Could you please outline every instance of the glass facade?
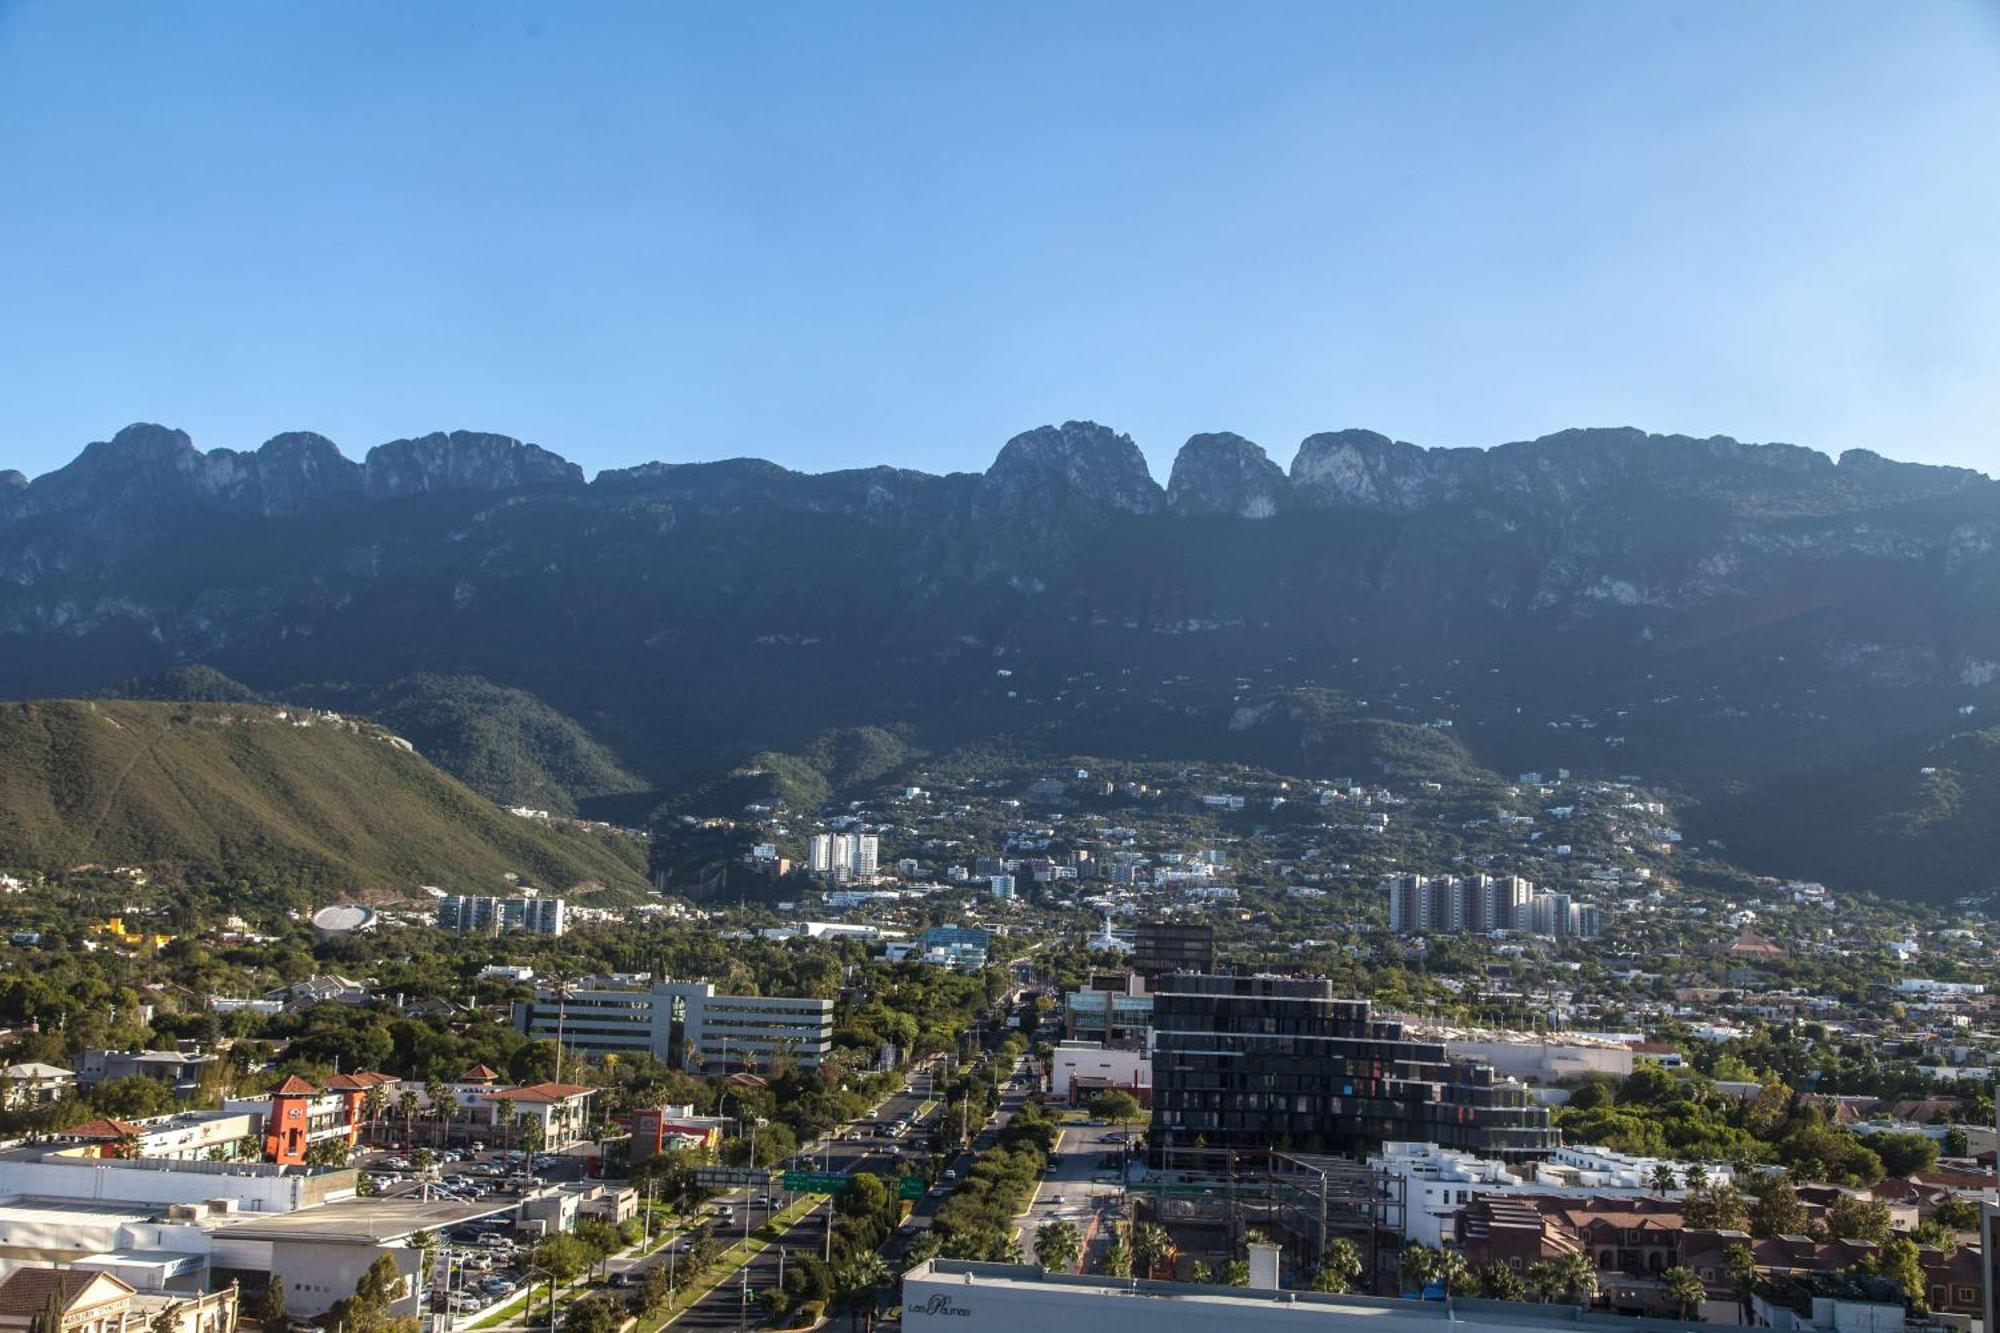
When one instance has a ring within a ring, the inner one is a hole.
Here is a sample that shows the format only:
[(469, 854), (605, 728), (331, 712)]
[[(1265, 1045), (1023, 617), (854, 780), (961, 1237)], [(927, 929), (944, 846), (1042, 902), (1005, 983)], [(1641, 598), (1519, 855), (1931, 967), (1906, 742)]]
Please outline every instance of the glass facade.
[(1360, 1156), (1390, 1141), (1421, 1141), (1511, 1161), (1546, 1157), (1560, 1145), (1548, 1111), (1518, 1084), (1499, 1079), (1488, 1065), (1451, 1061), (1441, 1043), (1406, 1039), (1399, 1022), (1375, 1018), (1366, 1000), (1335, 999), (1330, 982), (1270, 977), (1225, 977), (1183, 973), (1162, 980), (1154, 996), (1153, 1147), (1270, 1148)]

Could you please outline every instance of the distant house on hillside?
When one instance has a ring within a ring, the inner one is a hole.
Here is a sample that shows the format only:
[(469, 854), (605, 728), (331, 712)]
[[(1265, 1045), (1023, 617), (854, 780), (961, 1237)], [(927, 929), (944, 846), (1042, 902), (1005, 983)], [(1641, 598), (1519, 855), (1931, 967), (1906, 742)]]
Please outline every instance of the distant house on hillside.
[(1746, 925), (1730, 943), (1722, 951), (1731, 957), (1744, 958), (1775, 959), (1785, 957), (1787, 952), (1773, 941), (1759, 934)]

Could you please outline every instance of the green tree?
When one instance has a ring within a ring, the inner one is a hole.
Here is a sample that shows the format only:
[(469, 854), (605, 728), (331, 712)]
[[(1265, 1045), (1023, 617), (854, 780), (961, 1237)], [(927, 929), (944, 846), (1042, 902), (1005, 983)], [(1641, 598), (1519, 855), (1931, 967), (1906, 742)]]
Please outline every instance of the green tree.
[(1141, 1277), (1153, 1277), (1174, 1250), (1172, 1239), (1164, 1228), (1154, 1222), (1141, 1222), (1133, 1226), (1131, 1233), (1131, 1247), (1135, 1273)]
[(1524, 1284), (1531, 1298), (1542, 1303), (1553, 1303), (1563, 1292), (1563, 1276), (1554, 1262), (1542, 1260), (1529, 1264), (1523, 1275)]
[(1598, 1290), (1598, 1273), (1589, 1255), (1581, 1252), (1572, 1252), (1555, 1263), (1562, 1294), (1567, 1303), (1588, 1307), (1594, 1300)]
[(1662, 1292), (1668, 1304), (1681, 1320), (1691, 1320), (1698, 1315), (1702, 1301), (1706, 1298), (1706, 1288), (1701, 1278), (1691, 1270), (1676, 1264), (1661, 1275)]
[(1760, 1192), (1748, 1212), (1749, 1229), (1754, 1237), (1764, 1239), (1785, 1235), (1803, 1235), (1807, 1230), (1808, 1216), (1789, 1174), (1778, 1172), (1764, 1178), (1759, 1187)]
[(1678, 1186), (1678, 1180), (1672, 1165), (1662, 1162), (1654, 1164), (1649, 1175), (1649, 1184), (1656, 1193), (1663, 1197)]
[(1828, 1236), (1833, 1239), (1862, 1240), (1882, 1245), (1889, 1239), (1892, 1223), (1892, 1215), (1887, 1205), (1879, 1200), (1843, 1194), (1837, 1197), (1826, 1210), (1825, 1223)]
[(1756, 1276), (1755, 1260), (1750, 1248), (1741, 1244), (1733, 1244), (1725, 1251), (1724, 1266), (1729, 1278), (1732, 1295), (1738, 1301), (1745, 1325), (1750, 1324)]
[(1144, 1117), (1144, 1111), (1135, 1097), (1130, 1093), (1120, 1089), (1107, 1089), (1094, 1095), (1089, 1102), (1089, 1111), (1093, 1118), (1110, 1121), (1123, 1127), (1136, 1122)]
[(1100, 1257), (1098, 1268), (1099, 1273), (1106, 1276), (1121, 1278), (1128, 1278), (1132, 1276), (1133, 1269), (1132, 1256), (1130, 1249), (1123, 1238), (1115, 1238)]
[(1037, 1230), (1033, 1247), (1037, 1262), (1044, 1269), (1056, 1272), (1072, 1272), (1082, 1251), (1082, 1238), (1076, 1227), (1067, 1221), (1055, 1220), (1042, 1224)]
[(270, 1274), (265, 1284), (259, 1308), (259, 1317), (263, 1327), (271, 1333), (277, 1333), (284, 1328), (288, 1319), (285, 1292), (285, 1281), (282, 1274)]
[(1748, 1213), (1746, 1197), (1732, 1184), (1726, 1181), (1689, 1189), (1683, 1203), (1684, 1225), (1688, 1227), (1724, 1230), (1741, 1230), (1748, 1225)]
[(1894, 1177), (1906, 1177), (1933, 1169), (1939, 1157), (1939, 1144), (1926, 1135), (1911, 1133), (1884, 1133), (1869, 1136), (1865, 1142), (1880, 1158), (1884, 1171)]
[(1363, 1268), (1361, 1256), (1351, 1241), (1344, 1237), (1336, 1237), (1324, 1250), (1311, 1282), (1311, 1290), (1324, 1293), (1341, 1294), (1351, 1291)]
[(1873, 1272), (1894, 1281), (1901, 1287), (1905, 1300), (1912, 1312), (1920, 1315), (1928, 1312), (1925, 1278), (1917, 1243), (1906, 1236), (1896, 1236), (1883, 1243), (1879, 1252), (1867, 1266)]
[(1941, 1154), (1947, 1157), (1962, 1158), (1970, 1155), (1969, 1139), (1965, 1130), (1961, 1126), (1953, 1125), (1947, 1129), (1941, 1144)]
[(563, 1326), (567, 1333), (616, 1333), (624, 1321), (623, 1313), (616, 1309), (609, 1300), (595, 1296), (575, 1301), (569, 1308), (563, 1319)]
[(533, 1264), (553, 1275), (558, 1283), (568, 1283), (588, 1270), (598, 1257), (589, 1244), (575, 1236), (563, 1234), (550, 1237), (536, 1246), (532, 1253)]
[(1521, 1275), (1504, 1263), (1494, 1262), (1481, 1266), (1475, 1273), (1476, 1290), (1480, 1296), (1494, 1300), (1522, 1301), (1529, 1298), (1528, 1288)]
[(1441, 1252), (1415, 1242), (1403, 1246), (1399, 1258), (1399, 1266), (1403, 1285), (1406, 1290), (1421, 1291), (1440, 1275)]

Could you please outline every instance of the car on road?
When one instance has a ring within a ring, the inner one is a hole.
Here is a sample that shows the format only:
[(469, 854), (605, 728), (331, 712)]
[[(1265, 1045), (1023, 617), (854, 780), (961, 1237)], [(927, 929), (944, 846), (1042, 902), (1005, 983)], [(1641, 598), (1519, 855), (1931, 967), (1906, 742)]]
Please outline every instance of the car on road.
[(1055, 1194), (1050, 1196), (1046, 1202), (1050, 1207), (1060, 1206), (1065, 1203), (1065, 1199), (1063, 1195), (1059, 1194)]

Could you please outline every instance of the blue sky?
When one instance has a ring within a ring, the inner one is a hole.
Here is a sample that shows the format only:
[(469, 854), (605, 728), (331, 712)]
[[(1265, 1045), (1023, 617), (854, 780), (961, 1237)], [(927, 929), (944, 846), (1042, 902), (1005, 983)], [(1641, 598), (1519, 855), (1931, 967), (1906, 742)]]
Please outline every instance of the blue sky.
[(41, 473), (133, 419), (180, 425), (205, 446), (251, 447), (283, 429), (319, 429), (353, 456), (393, 437), (461, 426), (535, 439), (587, 467), (754, 454), (811, 470), (885, 462), (936, 470), (982, 468), (1009, 434), (1046, 421), (1089, 416), (1134, 434), (1162, 477), (1187, 434), (1232, 428), (1285, 462), (1312, 431), (1364, 425), (1424, 444), (1485, 445), (1583, 424), (1727, 434), (2000, 469), (2000, 8), (1954, 3), (1115, 4), (73, 4), (0, 2), (0, 465)]

